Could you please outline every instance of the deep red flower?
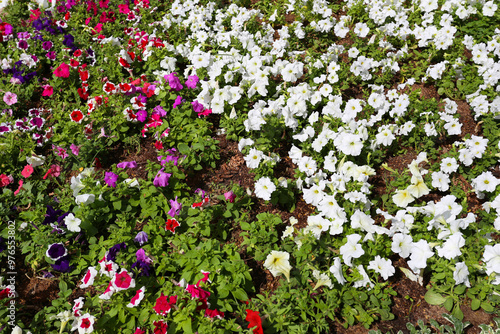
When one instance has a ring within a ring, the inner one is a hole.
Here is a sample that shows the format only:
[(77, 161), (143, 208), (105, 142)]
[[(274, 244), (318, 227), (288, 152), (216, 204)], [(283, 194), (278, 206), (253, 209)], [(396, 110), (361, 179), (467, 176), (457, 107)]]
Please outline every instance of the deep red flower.
[(156, 313), (160, 315), (164, 315), (170, 312), (170, 311), (173, 306), (177, 301), (177, 296), (166, 297), (162, 292), (161, 296), (157, 299), (154, 307), (153, 308)]
[(154, 330), (154, 334), (165, 334), (167, 331), (168, 327), (167, 323), (162, 320), (158, 321), (154, 321), (153, 324), (155, 326)]
[(158, 150), (164, 149), (163, 148), (163, 143), (160, 141), (156, 141), (154, 144), (155, 148)]
[(166, 224), (165, 229), (171, 231), (173, 233), (175, 233), (175, 229), (180, 225), (175, 218), (171, 218), (173, 219), (168, 219), (165, 224)]
[(247, 309), (246, 311), (247, 313), (245, 320), (249, 322), (248, 328), (256, 327), (253, 331), (254, 334), (264, 334), (262, 326), (262, 322), (258, 311), (255, 311)]
[(77, 123), (81, 123), (81, 122), (83, 118), (83, 113), (79, 110), (74, 110), (70, 115), (71, 120)]
[(0, 300), (7, 298), (8, 298), (11, 290), (8, 288), (6, 288), (1, 291), (0, 292)]

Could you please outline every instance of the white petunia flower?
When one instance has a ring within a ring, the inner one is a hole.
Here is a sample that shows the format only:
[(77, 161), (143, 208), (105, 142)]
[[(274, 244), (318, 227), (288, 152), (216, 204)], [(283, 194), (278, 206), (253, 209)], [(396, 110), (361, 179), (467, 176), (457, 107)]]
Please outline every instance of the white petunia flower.
[(81, 230), (80, 226), (81, 222), (81, 220), (80, 219), (75, 217), (72, 213), (69, 213), (64, 219), (64, 221), (68, 230), (72, 232), (80, 232)]
[(255, 195), (259, 198), (266, 200), (270, 200), (271, 199), (271, 195), (276, 189), (276, 187), (269, 177), (262, 177), (256, 182), (255, 187)]

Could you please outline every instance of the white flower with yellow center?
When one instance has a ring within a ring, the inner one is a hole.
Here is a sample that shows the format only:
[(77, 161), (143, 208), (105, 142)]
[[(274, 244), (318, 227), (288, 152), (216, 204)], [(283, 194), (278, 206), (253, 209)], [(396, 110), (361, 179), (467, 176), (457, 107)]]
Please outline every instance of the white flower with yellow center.
[(272, 251), (267, 257), (264, 263), (264, 267), (270, 271), (274, 276), (278, 276), (284, 274), (289, 283), (289, 276), (291, 268), (289, 261), (289, 253), (282, 251)]

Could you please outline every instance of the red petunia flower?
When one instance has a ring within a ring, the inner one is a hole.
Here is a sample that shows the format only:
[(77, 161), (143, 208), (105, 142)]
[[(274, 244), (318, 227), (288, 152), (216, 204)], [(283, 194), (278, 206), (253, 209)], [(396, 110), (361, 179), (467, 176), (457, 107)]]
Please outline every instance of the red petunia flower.
[(154, 321), (153, 324), (155, 327), (153, 333), (156, 334), (164, 334), (167, 332), (168, 326), (166, 322), (162, 320), (158, 321)]
[(264, 334), (262, 326), (262, 322), (258, 311), (255, 311), (247, 309), (246, 311), (247, 313), (245, 320), (249, 322), (248, 328), (257, 327), (253, 329), (253, 333), (256, 334)]
[(81, 122), (83, 119), (83, 113), (79, 110), (74, 110), (70, 115), (71, 120), (77, 123), (81, 123)]
[(174, 304), (176, 304), (177, 300), (177, 296), (166, 297), (162, 292), (161, 296), (157, 298), (155, 305), (153, 309), (157, 314), (162, 315), (169, 313)]
[(176, 219), (174, 218), (170, 219), (168, 219), (165, 224), (166, 224), (165, 229), (170, 231), (175, 234), (175, 229), (180, 225)]

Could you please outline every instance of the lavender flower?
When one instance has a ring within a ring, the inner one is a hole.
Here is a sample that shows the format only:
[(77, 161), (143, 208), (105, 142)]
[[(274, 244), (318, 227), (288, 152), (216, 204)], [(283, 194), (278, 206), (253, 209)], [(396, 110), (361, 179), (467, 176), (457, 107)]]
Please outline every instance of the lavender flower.
[(146, 232), (142, 231), (140, 231), (136, 236), (134, 239), (134, 241), (139, 243), (140, 247), (148, 241), (148, 236)]
[(172, 174), (163, 172), (163, 167), (158, 173), (155, 178), (153, 182), (154, 186), (159, 187), (161, 186), (162, 187), (168, 186), (168, 181), (171, 175)]
[(171, 208), (168, 212), (168, 216), (169, 215), (172, 217), (174, 217), (179, 214), (182, 208), (182, 204), (181, 203), (177, 201), (177, 195), (175, 199), (176, 200), (169, 200), (169, 201)]

